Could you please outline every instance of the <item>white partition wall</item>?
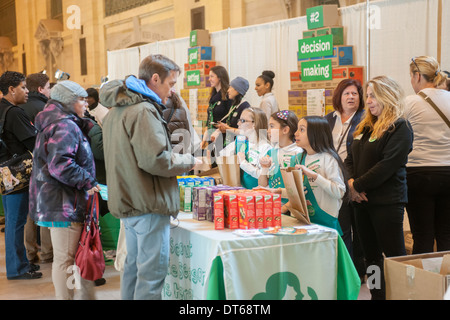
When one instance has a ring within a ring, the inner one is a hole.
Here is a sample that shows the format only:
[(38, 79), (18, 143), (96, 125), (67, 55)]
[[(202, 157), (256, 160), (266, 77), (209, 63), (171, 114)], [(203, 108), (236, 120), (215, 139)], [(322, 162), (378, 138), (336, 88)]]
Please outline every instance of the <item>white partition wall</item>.
[[(400, 83), (407, 94), (414, 94), (410, 81), (409, 67), (412, 57), (426, 55), (437, 57), (437, 30), (438, 4), (439, 0), (407, 0), (401, 1), (396, 0), (382, 1), (371, 1), (371, 5), (379, 7), (379, 27), (370, 29), (370, 77), (385, 74), (391, 76)], [(447, 11), (447, 17), (450, 13)]]
[[(369, 7), (364, 3), (340, 9), (341, 23), (344, 27), (345, 44), (354, 46), (354, 65), (364, 66), (369, 77), (380, 75), (389, 75), (401, 84), (408, 95), (413, 93), (410, 83), (408, 66), (412, 57), (422, 55), (431, 55), (437, 57), (438, 47), (438, 9), (440, 0), (382, 0), (370, 1)], [(287, 92), (290, 88), (289, 72), (297, 70), (297, 62), (298, 40), (302, 38), (302, 32), (307, 29), (306, 17), (297, 18), (211, 33), (211, 44), (215, 49), (215, 60), (229, 71), (230, 77), (242, 76), (250, 82), (250, 89), (245, 98), (253, 105), (258, 105), (260, 101), (254, 90), (254, 82), (263, 70), (272, 70), (276, 73), (274, 92), (282, 109), (288, 109), (288, 97)], [(187, 54), (189, 38), (181, 38), (108, 53), (108, 70), (110, 79), (121, 78), (129, 74), (137, 74), (139, 62), (151, 53), (161, 53), (172, 59), (183, 69), (188, 60)], [(442, 69), (450, 70), (450, 1), (442, 0), (442, 24), (441, 49)], [(183, 75), (180, 75), (177, 90), (182, 89)]]
[(110, 80), (117, 79), (123, 79), (125, 76), (133, 74), (136, 75), (138, 74), (138, 70), (140, 58), (140, 49), (136, 47), (132, 48), (114, 51), (108, 51), (107, 55), (108, 61), (108, 74)]
[(450, 72), (450, 1), (443, 1), (442, 8), (443, 15), (442, 24), (441, 50), (441, 67), (442, 69)]

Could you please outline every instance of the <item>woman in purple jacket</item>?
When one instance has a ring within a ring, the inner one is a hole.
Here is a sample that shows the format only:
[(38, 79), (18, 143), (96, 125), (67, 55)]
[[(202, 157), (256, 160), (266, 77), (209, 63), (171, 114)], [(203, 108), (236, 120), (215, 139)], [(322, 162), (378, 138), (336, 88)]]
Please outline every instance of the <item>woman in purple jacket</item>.
[(88, 133), (93, 125), (87, 118), (82, 118), (85, 110), (87, 93), (81, 86), (71, 81), (64, 81), (59, 83), (52, 89), (51, 98), (43, 111), (36, 116), (35, 125), (39, 132), (36, 138), (33, 169), (30, 185), (30, 216), (40, 226), (49, 227), (54, 251), (54, 259), (52, 269), (52, 277), (57, 299), (73, 299), (75, 286), (80, 284), (81, 299), (94, 299), (93, 282), (82, 279), (72, 286), (67, 284), (74, 283), (67, 278), (73, 273), (73, 265), (85, 217), (88, 211), (87, 204), (89, 196), (100, 190), (95, 179), (95, 168), (93, 156), (88, 138)]

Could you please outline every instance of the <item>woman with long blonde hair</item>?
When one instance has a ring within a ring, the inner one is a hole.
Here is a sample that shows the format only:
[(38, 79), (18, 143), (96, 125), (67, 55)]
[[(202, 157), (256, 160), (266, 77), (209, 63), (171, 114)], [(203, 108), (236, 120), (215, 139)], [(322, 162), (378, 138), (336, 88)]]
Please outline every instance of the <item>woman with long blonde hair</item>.
[(403, 224), (404, 208), (407, 201), (406, 166), (408, 155), (412, 150), (413, 134), (410, 124), (404, 119), (404, 94), (402, 89), (396, 81), (386, 76), (380, 76), (372, 79), (366, 85), (366, 115), (360, 123), (354, 133), (354, 140), (345, 163), (348, 170), (349, 178), (348, 184), (351, 198), (355, 206), (355, 216), (357, 229), (363, 250), (366, 266), (378, 266), (381, 271), (381, 288), (371, 288), (372, 299), (385, 299), (383, 268), (383, 257), (400, 256), (406, 254), (403, 233)]
[(406, 97), (406, 117), (410, 122), (414, 131), (414, 147), (409, 157), (407, 168), (408, 195), (409, 201), (406, 207), (414, 241), (413, 248), (413, 254), (432, 252), (436, 240), (437, 251), (450, 251), (450, 152), (450, 124), (445, 123), (450, 120), (450, 92), (440, 88), (447, 80), (447, 74), (441, 70), (438, 62), (434, 57), (426, 56), (411, 58), (410, 65), (411, 84), (416, 94)]

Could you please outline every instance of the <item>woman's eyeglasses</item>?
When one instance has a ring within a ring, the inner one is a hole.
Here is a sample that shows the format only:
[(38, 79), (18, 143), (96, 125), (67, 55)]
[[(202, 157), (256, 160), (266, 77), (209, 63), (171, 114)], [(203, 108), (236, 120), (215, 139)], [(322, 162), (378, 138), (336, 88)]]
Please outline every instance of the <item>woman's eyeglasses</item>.
[(246, 123), (253, 123), (254, 121), (242, 119), (239, 119), (238, 121), (243, 124)]
[(421, 73), (419, 68), (414, 58), (411, 59), (415, 66), (416, 66), (418, 74), (419, 73), (420, 74)]

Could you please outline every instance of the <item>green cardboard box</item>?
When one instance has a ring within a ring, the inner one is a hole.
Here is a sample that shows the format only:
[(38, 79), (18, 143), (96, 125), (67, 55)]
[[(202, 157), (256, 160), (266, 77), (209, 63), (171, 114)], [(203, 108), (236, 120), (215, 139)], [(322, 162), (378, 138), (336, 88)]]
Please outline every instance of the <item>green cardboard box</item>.
[(306, 17), (309, 30), (317, 29), (329, 26), (334, 26), (339, 25), (339, 14), (337, 5), (321, 5), (323, 6), (318, 6), (306, 9)]
[(317, 36), (316, 34), (316, 30), (305, 30), (307, 31), (303, 31), (303, 39), (315, 37)]
[(190, 47), (206, 47), (210, 46), (210, 35), (208, 30), (198, 29), (196, 30), (192, 30), (190, 33)]
[(315, 30), (314, 30), (317, 37), (332, 34), (333, 36), (333, 44), (336, 45), (344, 45), (344, 30), (342, 26), (336, 26), (332, 27), (326, 27)]

